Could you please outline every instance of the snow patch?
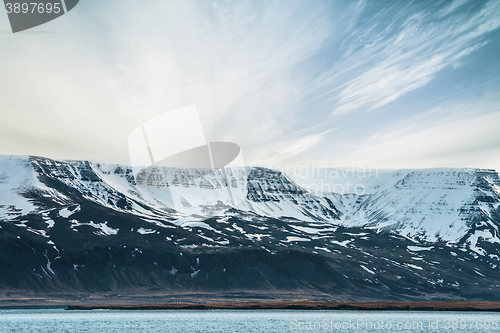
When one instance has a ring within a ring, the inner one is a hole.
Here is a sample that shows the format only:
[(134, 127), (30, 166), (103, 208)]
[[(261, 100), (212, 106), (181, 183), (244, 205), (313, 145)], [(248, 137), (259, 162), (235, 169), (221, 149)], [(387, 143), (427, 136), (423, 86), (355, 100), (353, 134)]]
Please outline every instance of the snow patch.
[(411, 251), (415, 252), (422, 251), (429, 251), (433, 249), (435, 247), (433, 246), (428, 247), (414, 246), (407, 246), (407, 248)]
[(264, 237), (270, 237), (270, 235), (264, 234), (245, 234), (245, 236), (252, 240), (261, 241), (261, 238)]
[(285, 242), (303, 241), (311, 241), (311, 239), (298, 237), (294, 236), (287, 236), (287, 240)]
[(343, 247), (346, 247), (347, 249), (347, 244), (351, 243), (354, 240), (352, 239), (350, 240), (345, 240), (341, 242), (334, 240), (330, 240), (331, 243), (339, 245)]
[(332, 253), (331, 252), (331, 251), (325, 247), (321, 247), (315, 246), (314, 249), (322, 250), (323, 251)]
[(321, 232), (326, 232), (330, 231), (334, 232), (338, 229), (336, 228), (327, 228), (321, 229), (305, 227), (301, 226), (291, 225), (291, 227), (300, 231), (310, 234), (318, 234)]
[(215, 231), (215, 229), (214, 229), (207, 224), (203, 222), (191, 221), (185, 221), (180, 224), (181, 227), (186, 228), (193, 228), (195, 227), (202, 228)]
[(360, 265), (361, 268), (371, 274), (375, 274), (375, 272), (369, 269), (363, 265)]
[(139, 233), (143, 235), (147, 234), (151, 234), (156, 233), (156, 230), (148, 229), (146, 229), (142, 227), (140, 227), (137, 231), (137, 233)]

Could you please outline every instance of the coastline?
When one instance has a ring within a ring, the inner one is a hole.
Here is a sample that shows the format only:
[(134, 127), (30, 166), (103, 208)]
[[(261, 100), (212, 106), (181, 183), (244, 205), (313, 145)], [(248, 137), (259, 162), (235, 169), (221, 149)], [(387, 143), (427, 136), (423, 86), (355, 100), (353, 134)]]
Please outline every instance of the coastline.
[(480, 301), (440, 301), (400, 302), (383, 301), (377, 302), (338, 302), (316, 301), (281, 301), (277, 302), (225, 302), (196, 304), (188, 303), (173, 303), (138, 305), (140, 304), (104, 305), (68, 305), (67, 310), (178, 310), (182, 309), (187, 310), (252, 310), (256, 309), (269, 310), (355, 310), (378, 311), (477, 311), (500, 312), (500, 302)]

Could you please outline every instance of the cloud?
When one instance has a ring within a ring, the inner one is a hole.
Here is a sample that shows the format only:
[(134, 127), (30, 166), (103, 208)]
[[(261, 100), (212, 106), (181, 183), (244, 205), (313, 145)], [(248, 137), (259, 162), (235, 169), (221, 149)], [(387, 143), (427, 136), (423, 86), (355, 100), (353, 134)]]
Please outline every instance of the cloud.
[(325, 140), (327, 135), (336, 129), (328, 130), (323, 132), (305, 136), (290, 141), (277, 144), (272, 147), (267, 147), (258, 152), (259, 165), (276, 166), (290, 165), (303, 160), (303, 153), (321, 144)]
[[(400, 24), (396, 21), (380, 31), (376, 28), (380, 25), (380, 17), (375, 16), (366, 22), (343, 42), (349, 56), (345, 61), (348, 67), (352, 67), (352, 59), (366, 58), (371, 60), (369, 67), (347, 82), (345, 88), (339, 93), (337, 106), (333, 113), (334, 115), (362, 110), (373, 110), (394, 101), (409, 92), (424, 86), (434, 78), (438, 72), (449, 66), (458, 67), (466, 56), (486, 44), (484, 40), (487, 34), (500, 26), (500, 3), (492, 0), (471, 15), (469, 11), (456, 12), (465, 5), (464, 1), (454, 1), (440, 10), (427, 8), (415, 13), (413, 8), (406, 8), (397, 14), (406, 18)], [(386, 12), (386, 16), (395, 15), (396, 9)]]
[[(374, 2), (316, 1), (176, 1), (151, 0), (148, 4), (131, 0), (110, 0), (98, 2), (82, 2), (70, 13), (45, 25), (43, 29), (55, 31), (51, 34), (0, 35), (3, 47), (0, 51), (0, 154), (31, 154), (59, 158), (97, 159), (111, 157), (128, 158), (127, 137), (132, 129), (155, 116), (187, 105), (196, 104), (207, 140), (235, 142), (243, 148), (245, 159), (250, 164), (298, 163), (308, 159), (336, 156), (346, 158), (329, 161), (344, 161), (356, 151), (373, 146), (365, 137), (375, 138), (388, 127), (393, 131), (402, 110), (393, 108), (378, 118), (363, 112), (384, 106), (428, 84), (445, 68), (465, 70), (472, 54), (488, 43), (489, 33), (500, 26), (499, 2), (388, 2), (383, 5)], [(415, 107), (415, 114), (425, 109)], [(387, 155), (387, 161), (398, 162)], [(344, 117), (328, 117), (333, 113)], [(496, 63), (492, 60), (483, 67)]]
[(500, 95), (496, 95), (472, 103), (451, 105), (447, 104), (435, 108), (400, 122), (393, 123), (385, 132), (378, 132), (372, 135), (364, 142), (348, 153), (321, 161), (325, 165), (345, 165), (374, 166), (382, 168), (417, 168), (440, 167), (468, 167), (489, 168), (500, 170), (500, 134), (498, 130), (500, 123), (500, 115), (498, 111), (498, 105), (500, 101)]
[(63, 158), (127, 157), (127, 136), (132, 129), (150, 118), (186, 105), (197, 104), (207, 139), (213, 141), (231, 141), (253, 150), (293, 136), (290, 129), (297, 125), (296, 115), (300, 113), (300, 92), (309, 84), (303, 76), (294, 74), (294, 68), (317, 52), (332, 32), (322, 6), (307, 6), (299, 2), (279, 1), (258, 3), (253, 1), (223, 2), (188, 1), (177, 2), (151, 1), (146, 5), (135, 1), (119, 0), (94, 3), (81, 3), (77, 9), (48, 27), (58, 32), (50, 35), (8, 36), (7, 47), (0, 52), (2, 70), (0, 108), (2, 109), (0, 131), (4, 133), (0, 153), (17, 152)]
[(352, 112), (363, 107), (368, 107), (370, 111), (395, 100), (408, 92), (412, 91), (425, 85), (434, 78), (435, 73), (446, 66), (443, 62), (444, 55), (436, 55), (430, 59), (404, 68), (396, 64), (383, 64), (372, 69), (351, 81), (348, 87), (344, 89), (340, 95), (339, 106), (334, 112), (336, 115), (348, 112)]

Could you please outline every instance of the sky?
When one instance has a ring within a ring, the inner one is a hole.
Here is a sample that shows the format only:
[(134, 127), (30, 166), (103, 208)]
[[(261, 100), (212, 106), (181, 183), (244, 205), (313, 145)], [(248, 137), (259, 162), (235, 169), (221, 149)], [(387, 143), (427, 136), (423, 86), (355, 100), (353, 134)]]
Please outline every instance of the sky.
[(415, 1), (207, 1), (123, 0), (89, 1), (82, 0), (72, 11), (53, 21), (20, 33), (12, 34), (5, 9), (0, 9), (0, 155), (34, 155), (62, 159), (85, 159), (128, 162), (128, 135), (143, 123), (168, 111), (195, 104), (208, 141), (229, 141), (241, 146), (246, 165), (275, 166), (344, 166), (392, 168), (471, 167), (500, 169), (500, 0)]

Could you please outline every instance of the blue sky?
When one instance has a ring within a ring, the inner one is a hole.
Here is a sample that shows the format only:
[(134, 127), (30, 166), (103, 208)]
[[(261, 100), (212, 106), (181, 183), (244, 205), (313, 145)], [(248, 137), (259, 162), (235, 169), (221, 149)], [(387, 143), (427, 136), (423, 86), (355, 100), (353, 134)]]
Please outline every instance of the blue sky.
[(500, 23), (500, 1), (494, 1), (154, 1), (110, 0), (106, 1), (84, 1), (63, 17), (24, 33), (10, 34), (5, 10), (0, 12), (0, 154), (22, 154), (81, 159), (127, 159), (127, 136), (139, 124), (162, 113), (196, 103), (208, 141), (232, 141), (242, 147), (247, 164), (258, 165), (374, 166), (382, 168), (471, 167), (500, 169)]

